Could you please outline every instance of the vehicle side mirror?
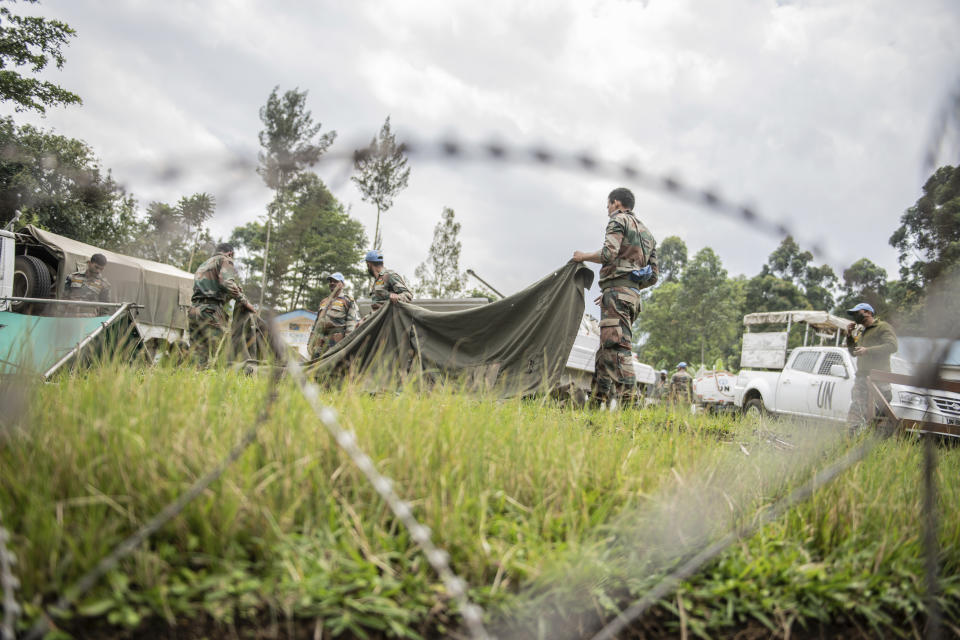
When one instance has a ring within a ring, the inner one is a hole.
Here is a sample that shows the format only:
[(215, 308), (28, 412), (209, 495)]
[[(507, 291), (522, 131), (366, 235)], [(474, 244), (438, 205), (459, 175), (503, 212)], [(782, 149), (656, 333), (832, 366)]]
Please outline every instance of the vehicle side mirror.
[(835, 377), (846, 378), (848, 377), (846, 370), (844, 366), (839, 364), (833, 364), (830, 368), (830, 375)]

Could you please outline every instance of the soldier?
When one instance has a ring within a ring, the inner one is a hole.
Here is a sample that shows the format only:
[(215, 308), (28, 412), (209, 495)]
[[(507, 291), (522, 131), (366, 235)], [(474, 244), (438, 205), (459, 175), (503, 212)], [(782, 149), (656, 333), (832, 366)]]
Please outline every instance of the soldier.
[(667, 377), (668, 372), (664, 369), (659, 371), (656, 383), (651, 395), (651, 399), (657, 401), (662, 401), (667, 394), (667, 391), (669, 387)]
[(368, 273), (374, 280), (370, 295), (372, 301), (371, 313), (376, 311), (389, 300), (395, 302), (408, 302), (412, 301), (412, 295), (401, 276), (395, 272), (384, 268), (382, 252), (372, 248), (365, 257)]
[(308, 342), (308, 350), (313, 358), (317, 358), (325, 351), (335, 345), (355, 329), (359, 321), (359, 316), (356, 302), (342, 290), (345, 284), (344, 276), (340, 272), (335, 272), (326, 279), (332, 293), (322, 302)]
[[(869, 396), (867, 378), (871, 370), (890, 371), (890, 356), (898, 350), (898, 341), (894, 330), (888, 323), (876, 319), (873, 307), (866, 303), (859, 303), (846, 312), (855, 320), (848, 325), (846, 332), (846, 345), (851, 354), (857, 358), (857, 369), (851, 396), (851, 403), (848, 414), (848, 421), (852, 426), (863, 424), (867, 421), (867, 410), (869, 403)], [(890, 401), (891, 395), (890, 384), (879, 382), (878, 387), (882, 394)], [(863, 330), (859, 335), (856, 331), (857, 325), (863, 326)]]
[[(68, 276), (65, 281), (64, 300), (73, 300), (108, 303), (112, 302), (111, 285), (101, 274), (107, 263), (107, 258), (103, 254), (97, 253), (90, 257), (85, 271), (78, 271)], [(63, 305), (67, 314), (80, 317), (95, 317), (99, 315), (106, 315), (110, 312), (108, 308), (100, 307), (73, 305)]]
[(230, 299), (236, 300), (236, 304), (255, 314), (255, 309), (245, 297), (239, 284), (233, 261), (234, 251), (232, 245), (224, 243), (217, 246), (216, 253), (202, 264), (196, 272), (189, 316), (191, 348), (196, 355), (201, 366), (206, 366), (218, 347), (224, 335), (229, 330), (224, 304)]
[(625, 188), (617, 188), (608, 195), (607, 202), (608, 221), (602, 250), (589, 253), (575, 251), (572, 259), (577, 262), (587, 261), (601, 264), (599, 284), (603, 294), (594, 301), (601, 306), (600, 335), (601, 345), (597, 352), (593, 386), (593, 397), (614, 409), (623, 393), (636, 387), (636, 380), (632, 360), (632, 326), (640, 307), (640, 290), (656, 283), (659, 274), (655, 239), (649, 231), (635, 216), (632, 210), (635, 200), (632, 192)]
[(672, 376), (670, 382), (670, 398), (673, 403), (678, 404), (691, 404), (693, 400), (692, 378), (687, 371), (687, 365), (684, 361), (677, 364), (677, 370)]

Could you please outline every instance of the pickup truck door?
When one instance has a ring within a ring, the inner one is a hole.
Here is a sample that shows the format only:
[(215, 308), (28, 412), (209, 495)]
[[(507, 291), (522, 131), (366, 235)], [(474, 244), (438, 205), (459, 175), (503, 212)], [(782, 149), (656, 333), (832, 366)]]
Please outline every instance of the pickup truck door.
[[(845, 420), (848, 412), (851, 399), (854, 372), (850, 364), (841, 352), (832, 350), (826, 353), (821, 361), (817, 370), (818, 374), (810, 384), (809, 394), (809, 404), (818, 416), (835, 420)], [(834, 365), (842, 367), (845, 376), (834, 376), (831, 371)]]
[(786, 368), (782, 371), (777, 383), (775, 399), (775, 411), (779, 413), (797, 415), (815, 415), (809, 403), (811, 381), (815, 378), (813, 372), (821, 353), (813, 350), (796, 351), (792, 356)]

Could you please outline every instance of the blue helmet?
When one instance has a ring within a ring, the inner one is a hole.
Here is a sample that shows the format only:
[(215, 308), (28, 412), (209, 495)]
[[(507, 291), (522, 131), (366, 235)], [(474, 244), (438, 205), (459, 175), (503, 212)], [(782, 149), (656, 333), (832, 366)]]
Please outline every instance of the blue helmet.
[(365, 261), (373, 263), (383, 263), (383, 255), (381, 251), (376, 249), (372, 249), (367, 252), (365, 257)]
[(859, 311), (868, 311), (875, 316), (874, 308), (870, 304), (861, 302), (852, 308), (847, 310), (847, 315), (852, 315)]
[(342, 283), (345, 282), (345, 279), (341, 272), (335, 272), (331, 274), (330, 274), (327, 279), (330, 280), (335, 280)]
[(678, 363), (677, 368), (680, 369), (686, 369), (687, 367), (687, 363), (682, 361)]

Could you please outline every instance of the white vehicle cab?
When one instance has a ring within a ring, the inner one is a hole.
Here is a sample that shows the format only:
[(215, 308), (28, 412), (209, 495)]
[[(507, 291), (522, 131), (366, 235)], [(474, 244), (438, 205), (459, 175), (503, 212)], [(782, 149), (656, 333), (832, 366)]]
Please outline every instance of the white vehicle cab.
[[(842, 330), (850, 321), (821, 312), (792, 311), (787, 312), (750, 314), (743, 319), (749, 330), (744, 335), (742, 363), (745, 368), (740, 371), (734, 389), (734, 402), (746, 414), (766, 413), (809, 417), (844, 422), (847, 416), (857, 363), (844, 346), (840, 346)], [(918, 364), (927, 361), (940, 350), (930, 339), (900, 337), (898, 352), (891, 357), (891, 372), (902, 375), (900, 381), (891, 384), (891, 408), (897, 418), (921, 424), (906, 424), (907, 430), (960, 437), (960, 417), (960, 342), (952, 344), (940, 369), (938, 388), (926, 389), (912, 386), (906, 377), (916, 372)], [(804, 323), (804, 346), (787, 351), (789, 327)], [(787, 322), (788, 330), (784, 332), (750, 333), (749, 326)], [(808, 347), (812, 330), (813, 335), (822, 344)]]
[[(822, 418), (839, 421), (845, 420), (849, 406), (856, 365), (846, 348), (840, 346), (842, 330), (849, 324), (848, 320), (820, 311), (799, 310), (748, 314), (743, 318), (747, 331), (744, 335), (740, 370), (733, 388), (734, 404), (746, 413), (768, 413)], [(803, 345), (788, 352), (790, 329), (804, 325)], [(760, 326), (786, 324), (786, 330), (758, 332), (750, 330)], [(820, 344), (815, 346), (809, 344), (817, 339)]]

